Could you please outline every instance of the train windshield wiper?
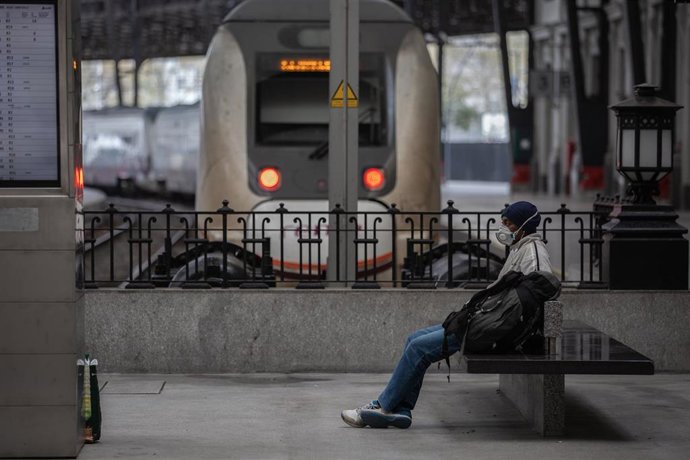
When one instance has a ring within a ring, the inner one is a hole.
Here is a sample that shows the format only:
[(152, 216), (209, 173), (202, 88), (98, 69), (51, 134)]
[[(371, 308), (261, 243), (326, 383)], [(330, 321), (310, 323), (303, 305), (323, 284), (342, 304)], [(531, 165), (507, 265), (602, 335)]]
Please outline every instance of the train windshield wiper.
[(320, 159), (324, 157), (328, 154), (329, 150), (329, 141), (324, 141), (316, 147), (314, 151), (310, 154), (308, 158), (311, 160), (315, 160)]
[[(316, 160), (321, 159), (328, 155), (329, 151), (329, 142), (328, 140), (319, 144), (314, 150), (308, 157), (311, 160)], [(360, 112), (358, 122), (364, 121), (367, 117), (371, 117), (373, 122), (373, 117), (376, 111), (375, 107), (371, 107), (366, 110)]]

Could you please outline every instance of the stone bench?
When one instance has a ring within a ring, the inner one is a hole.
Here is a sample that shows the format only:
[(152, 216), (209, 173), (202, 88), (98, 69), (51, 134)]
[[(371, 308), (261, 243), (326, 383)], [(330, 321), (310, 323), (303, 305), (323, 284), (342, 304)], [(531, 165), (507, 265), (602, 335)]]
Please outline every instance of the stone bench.
[(565, 392), (564, 375), (569, 374), (626, 375), (654, 375), (654, 364), (652, 360), (596, 329), (579, 321), (562, 320), (562, 304), (557, 301), (545, 302), (544, 320), (545, 351), (541, 354), (466, 354), (464, 358), (468, 373), (486, 373), (499, 374), (499, 387), (502, 394), (512, 401), (526, 419), (532, 423), (537, 431), (545, 436), (559, 436), (565, 432)]

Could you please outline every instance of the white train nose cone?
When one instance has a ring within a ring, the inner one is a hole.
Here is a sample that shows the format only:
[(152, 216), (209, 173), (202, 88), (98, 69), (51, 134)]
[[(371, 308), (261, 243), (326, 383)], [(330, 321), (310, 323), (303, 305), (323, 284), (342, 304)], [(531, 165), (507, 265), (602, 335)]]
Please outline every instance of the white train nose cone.
[[(318, 273), (326, 271), (329, 237), (335, 230), (329, 227), (328, 201), (324, 200), (271, 200), (260, 203), (253, 210), (257, 219), (249, 219), (247, 231), (249, 235), (270, 238), (270, 252), (275, 270), (287, 273)], [(391, 215), (382, 203), (371, 201), (358, 201), (357, 238), (374, 238), (378, 239), (375, 252), (372, 244), (365, 251), (362, 246), (358, 251), (358, 271), (379, 269), (388, 266), (392, 261), (392, 248)], [(282, 203), (288, 214), (276, 213)], [(309, 238), (313, 243), (305, 242)]]

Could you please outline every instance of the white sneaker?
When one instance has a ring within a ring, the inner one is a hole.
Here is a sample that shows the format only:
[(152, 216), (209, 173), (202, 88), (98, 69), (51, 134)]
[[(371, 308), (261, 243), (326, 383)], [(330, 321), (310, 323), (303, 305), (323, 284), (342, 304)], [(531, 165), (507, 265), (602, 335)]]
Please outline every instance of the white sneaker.
[(411, 416), (406, 413), (398, 413), (388, 412), (379, 406), (378, 408), (365, 408), (360, 411), (359, 416), (363, 424), (371, 426), (373, 428), (386, 428), (390, 426), (402, 429), (408, 428), (411, 424)]
[(362, 428), (366, 426), (366, 423), (362, 419), (360, 414), (362, 410), (366, 410), (379, 409), (381, 405), (379, 405), (373, 401), (372, 402), (360, 407), (355, 409), (345, 410), (341, 411), (341, 417), (345, 423), (353, 427), (358, 428)]

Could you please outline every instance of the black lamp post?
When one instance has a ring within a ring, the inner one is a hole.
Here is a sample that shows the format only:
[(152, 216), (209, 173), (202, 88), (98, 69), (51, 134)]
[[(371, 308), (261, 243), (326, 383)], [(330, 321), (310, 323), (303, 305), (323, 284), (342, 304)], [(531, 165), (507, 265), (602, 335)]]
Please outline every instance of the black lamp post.
[(667, 100), (656, 97), (657, 86), (648, 84), (641, 84), (634, 87), (634, 97), (609, 107), (617, 114), (618, 128), (616, 147), (617, 170), (630, 182), (628, 193), (632, 195), (633, 202), (643, 204), (655, 204), (652, 195), (656, 193), (658, 181), (671, 172), (673, 167), (674, 124), (675, 112), (683, 107)]
[(683, 107), (657, 97), (655, 85), (643, 84), (635, 86), (634, 97), (609, 107), (616, 113), (618, 121), (616, 149), (617, 169), (629, 182), (628, 192), (631, 203), (619, 203), (613, 206), (609, 222), (603, 226), (604, 238), (603, 271), (611, 289), (688, 289), (688, 241), (683, 237), (687, 229), (676, 223), (677, 215), (673, 207), (656, 205), (653, 196), (658, 191), (658, 181), (673, 170), (674, 125), (675, 113)]

